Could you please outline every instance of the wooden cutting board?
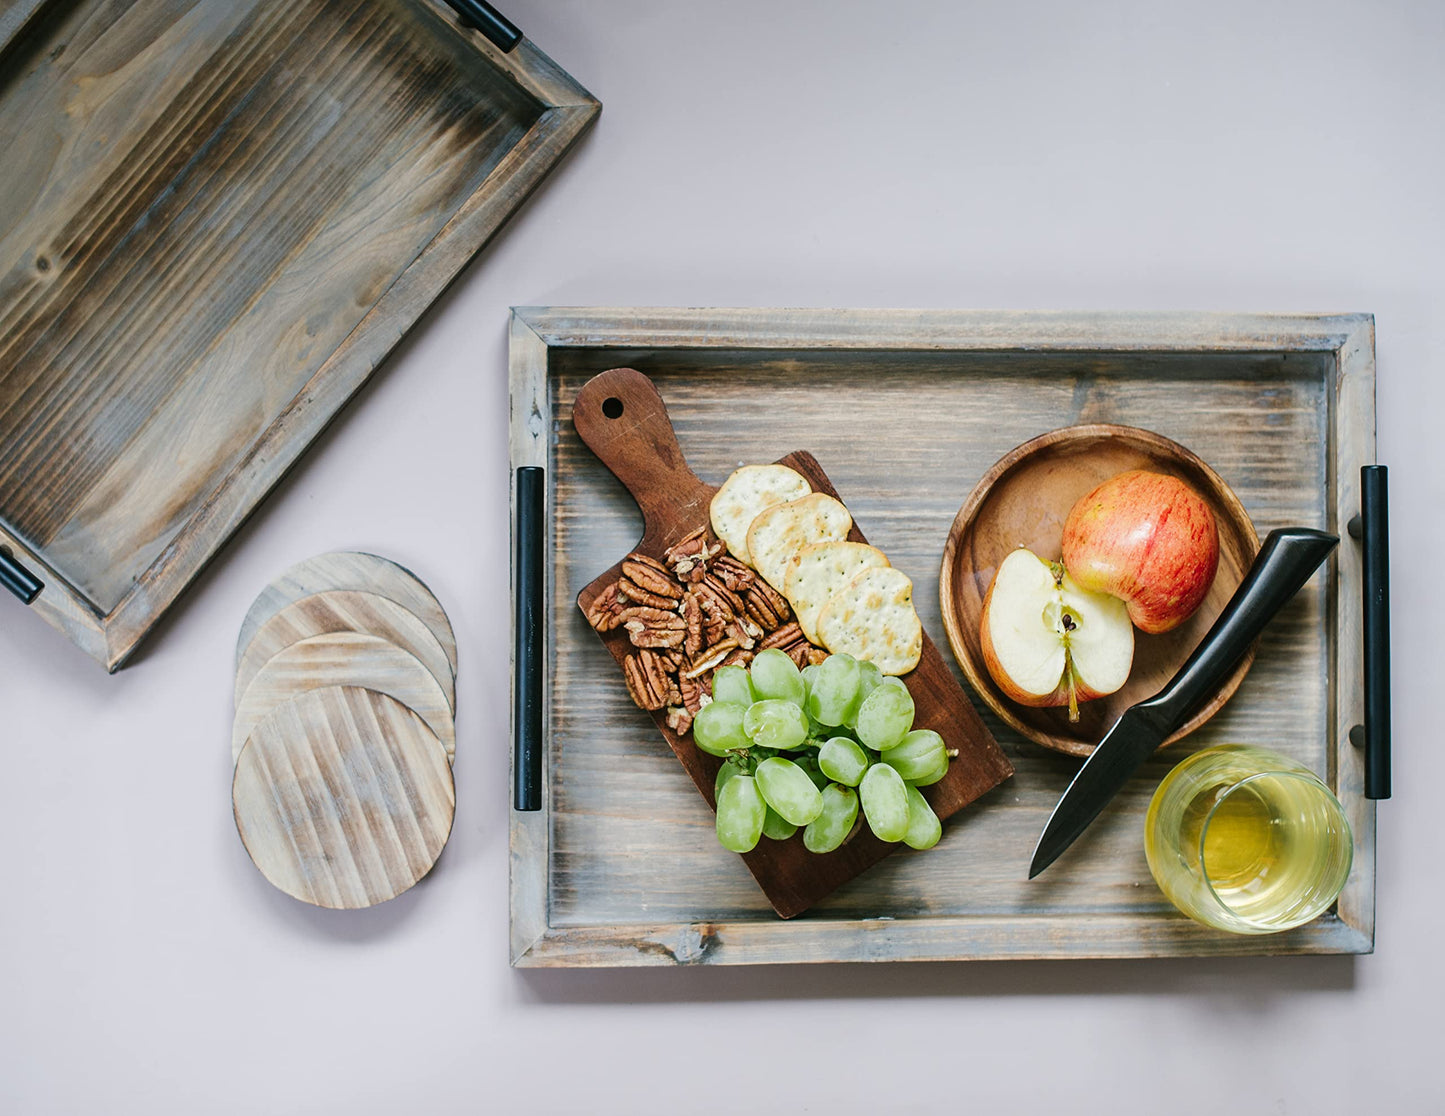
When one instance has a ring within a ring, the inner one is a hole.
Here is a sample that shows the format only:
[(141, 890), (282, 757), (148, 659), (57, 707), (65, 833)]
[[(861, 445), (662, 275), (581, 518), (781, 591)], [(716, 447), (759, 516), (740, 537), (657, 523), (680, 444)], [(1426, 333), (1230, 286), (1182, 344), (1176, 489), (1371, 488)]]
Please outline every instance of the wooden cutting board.
[[(635, 551), (659, 559), (667, 548), (709, 522), (709, 503), (718, 486), (705, 483), (689, 469), (661, 397), (650, 379), (634, 369), (617, 368), (599, 374), (581, 388), (574, 403), (573, 422), (580, 437), (629, 490), (644, 515), (644, 533)], [(958, 754), (944, 780), (922, 791), (940, 817), (945, 820), (1010, 776), (1013, 770), (925, 630), (920, 664), (904, 678), (916, 705), (915, 727), (935, 729)], [(897, 846), (880, 841), (864, 827), (841, 849), (821, 856), (805, 850), (800, 833), (783, 843), (766, 839), (742, 857), (778, 914), (787, 919), (800, 913), (892, 852)], [(665, 724), (665, 710), (652, 715), (667, 742), (711, 806), (716, 772), (722, 761), (697, 750), (690, 736), (680, 737)], [(840, 498), (816, 460), (807, 452), (793, 452), (778, 462), (799, 471), (816, 490)], [(598, 595), (619, 577), (622, 555), (617, 564), (583, 589), (576, 602), (585, 614)], [(624, 685), (620, 667), (632, 648), (624, 629), (599, 636), (619, 665), (618, 685)], [(867, 542), (856, 521), (849, 538)], [(718, 847), (718, 856), (734, 855)], [(904, 570), (916, 579), (921, 571)]]

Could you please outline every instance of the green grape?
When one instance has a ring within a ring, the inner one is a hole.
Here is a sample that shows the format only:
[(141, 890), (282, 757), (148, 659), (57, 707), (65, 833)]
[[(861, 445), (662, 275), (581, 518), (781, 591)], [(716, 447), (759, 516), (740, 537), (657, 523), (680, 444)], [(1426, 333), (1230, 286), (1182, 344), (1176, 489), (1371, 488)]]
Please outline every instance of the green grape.
[(817, 756), (809, 754), (805, 754), (793, 760), (806, 773), (814, 784), (820, 791), (828, 785), (831, 780), (821, 771)]
[(766, 812), (762, 830), (762, 835), (771, 839), (781, 841), (792, 837), (797, 831), (798, 827), (782, 818), (773, 808), (769, 807)]
[(806, 773), (790, 760), (776, 756), (759, 764), (755, 772), (756, 783), (765, 801), (785, 820), (795, 825), (806, 825), (817, 817), (822, 808), (821, 794)]
[(917, 778), (904, 780), (914, 786), (929, 786), (939, 782), (949, 771), (949, 760), (946, 754), (936, 768)]
[(725, 756), (731, 751), (749, 748), (750, 741), (744, 729), (744, 722), (748, 707), (735, 703), (714, 701), (705, 706), (698, 712), (692, 727), (694, 741), (702, 751), (719, 756)]
[(804, 829), (804, 846), (813, 853), (826, 853), (837, 849), (844, 841), (853, 828), (858, 812), (858, 795), (852, 788), (830, 783), (822, 792), (822, 812)]
[(800, 675), (804, 683), (804, 709), (808, 708), (808, 699), (811, 694), (814, 682), (819, 670), (819, 666), (810, 664), (801, 670)]
[(901, 683), (894, 684), (894, 679), (887, 679), (870, 693), (860, 707), (856, 720), (856, 733), (862, 743), (877, 751), (885, 751), (900, 744), (911, 727), (914, 715), (914, 702), (906, 687)]
[(912, 848), (921, 850), (931, 848), (940, 840), (942, 830), (941, 822), (929, 804), (916, 787), (909, 784), (906, 788), (908, 811), (907, 830), (903, 837), (903, 842)]
[(775, 698), (756, 702), (747, 709), (742, 719), (742, 729), (753, 743), (766, 748), (789, 750), (802, 746), (807, 738), (807, 721), (802, 709), (792, 702)]
[(938, 733), (931, 730), (923, 729), (910, 731), (900, 744), (884, 753), (881, 761), (896, 769), (905, 780), (925, 778), (936, 771), (939, 766), (947, 766), (947, 756), (944, 741)]
[(745, 706), (751, 705), (756, 699), (746, 669), (738, 664), (719, 668), (713, 675), (712, 697), (715, 702), (723, 702), (736, 703)]
[(884, 681), (884, 677), (876, 664), (871, 661), (864, 660), (859, 662), (860, 674), (860, 693), (864, 699)]
[(862, 807), (869, 827), (882, 841), (895, 842), (902, 840), (908, 829), (909, 815), (906, 785), (896, 770), (884, 763), (869, 767), (860, 784), (859, 793)]
[(753, 776), (738, 774), (725, 783), (717, 801), (716, 830), (719, 842), (724, 848), (740, 853), (749, 851), (757, 845), (761, 835), (767, 808)]
[(770, 699), (785, 700), (802, 707), (806, 696), (806, 687), (797, 666), (787, 654), (775, 647), (758, 652), (752, 663), (750, 679), (754, 691), (760, 699)]
[(857, 743), (847, 737), (837, 736), (825, 741), (818, 754), (818, 765), (822, 773), (832, 780), (851, 787), (857, 786), (870, 764), (869, 757)]
[(850, 656), (839, 653), (829, 656), (819, 667), (810, 687), (807, 703), (808, 714), (821, 723), (833, 727), (841, 726), (851, 717), (855, 715), (861, 700), (859, 693), (859, 664)]
[(739, 766), (731, 762), (724, 762), (718, 770), (715, 780), (714, 789), (715, 793), (714, 800), (716, 802), (721, 793), (723, 786), (731, 779), (742, 772)]

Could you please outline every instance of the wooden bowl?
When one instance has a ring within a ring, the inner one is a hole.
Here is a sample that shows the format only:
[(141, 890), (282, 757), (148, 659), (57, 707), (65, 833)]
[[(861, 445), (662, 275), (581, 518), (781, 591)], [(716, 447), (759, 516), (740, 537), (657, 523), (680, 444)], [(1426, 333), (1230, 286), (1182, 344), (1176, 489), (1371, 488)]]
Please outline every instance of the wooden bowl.
[[(1062, 428), (1032, 439), (1007, 454), (985, 474), (958, 512), (945, 547), (940, 576), (941, 615), (955, 657), (976, 692), (1008, 725), (1045, 747), (1076, 756), (1087, 756), (1122, 711), (1157, 692), (1177, 671), (1214, 622), (1237, 588), (1258, 550), (1259, 540), (1246, 510), (1224, 481), (1199, 456), (1159, 434), (1126, 426), (1095, 424)], [(1064, 521), (1075, 502), (1103, 481), (1123, 471), (1141, 468), (1178, 476), (1202, 495), (1213, 511), (1219, 531), (1220, 555), (1217, 576), (1202, 605), (1188, 621), (1170, 632), (1152, 636), (1137, 630), (1133, 668), (1127, 683), (1114, 694), (1079, 705), (1080, 721), (1070, 725), (1066, 708), (1029, 708), (1006, 698), (986, 669), (980, 642), (982, 604), (1000, 561), (1014, 548), (1025, 545), (1046, 561), (1059, 559)], [(1182, 738), (1206, 722), (1236, 690), (1254, 660), (1253, 646), (1222, 686), (1166, 744)]]

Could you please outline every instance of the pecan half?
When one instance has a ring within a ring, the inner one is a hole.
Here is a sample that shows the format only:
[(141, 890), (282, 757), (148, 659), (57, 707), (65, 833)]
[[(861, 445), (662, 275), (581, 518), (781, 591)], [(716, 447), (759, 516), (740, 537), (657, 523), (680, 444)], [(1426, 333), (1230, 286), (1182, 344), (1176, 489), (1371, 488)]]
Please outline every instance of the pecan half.
[(743, 595), (746, 614), (750, 619), (764, 630), (769, 630), (779, 627), (786, 618), (774, 610), (770, 596), (760, 592), (757, 587), (765, 583), (760, 582)]
[(695, 716), (705, 703), (705, 699), (711, 699), (711, 680), (709, 676), (700, 677), (680, 677), (678, 686), (683, 706), (689, 714)]
[(624, 583), (629, 582), (647, 593), (677, 601), (683, 597), (683, 589), (679, 586), (665, 566), (653, 559), (634, 553), (622, 562), (622, 575)]
[(711, 566), (711, 572), (721, 580), (728, 589), (736, 593), (740, 593), (751, 587), (758, 578), (754, 571), (730, 555), (722, 555)]
[(773, 648), (785, 648), (798, 641), (807, 642), (798, 624), (794, 621), (768, 633), (759, 643), (757, 650)]
[(677, 691), (667, 671), (665, 661), (651, 650), (643, 649), (625, 659), (623, 664), (627, 688), (635, 703), (645, 710), (653, 711), (663, 708)]
[(742, 597), (727, 587), (721, 578), (714, 574), (708, 574), (702, 583), (709, 594), (735, 615), (741, 615), (745, 610), (745, 605)]
[(691, 588), (684, 596), (682, 617), (685, 626), (684, 651), (690, 657), (694, 656), (705, 647), (705, 625), (701, 595)]
[(625, 607), (618, 595), (618, 585), (614, 583), (602, 591), (593, 602), (587, 611), (586, 616), (589, 623), (599, 634), (613, 631), (622, 621), (621, 613)]
[(680, 646), (684, 642), (685, 630), (684, 618), (674, 611), (643, 606), (634, 606), (623, 611), (623, 625), (629, 634), (630, 641), (639, 648), (668, 648)]
[(769, 610), (778, 617), (780, 622), (790, 619), (792, 615), (790, 607), (786, 599), (764, 579), (758, 577), (748, 591), (748, 598), (760, 598)]
[(709, 673), (724, 661), (730, 653), (737, 649), (737, 641), (725, 639), (707, 650), (700, 659), (694, 660), (690, 666), (680, 672), (680, 680), (697, 679)]

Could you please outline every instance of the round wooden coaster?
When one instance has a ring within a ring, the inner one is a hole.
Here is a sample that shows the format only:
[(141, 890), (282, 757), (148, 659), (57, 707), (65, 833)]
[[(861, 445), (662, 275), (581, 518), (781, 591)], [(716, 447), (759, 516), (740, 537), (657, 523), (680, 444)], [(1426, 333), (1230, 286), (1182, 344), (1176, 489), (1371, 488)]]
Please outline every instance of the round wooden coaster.
[(408, 889), (431, 870), (448, 838), (454, 817), (455, 797), (451, 769), (439, 740), (416, 714), (391, 697), (356, 687), (330, 687), (305, 693), (272, 710), (253, 731), (237, 763), (233, 783), (235, 825), (255, 865), (274, 886), (303, 902), (334, 909), (355, 909), (384, 902)]
[(258, 630), (280, 610), (306, 596), (330, 590), (346, 590), (370, 592), (399, 604), (420, 619), (437, 639), (445, 654), (454, 679), (457, 671), (457, 644), (451, 624), (436, 598), (422, 581), (408, 569), (388, 559), (362, 552), (331, 552), (307, 559), (289, 568), (261, 592), (243, 621), (237, 645), (236, 662), (239, 667), (247, 647)]
[(439, 682), (414, 655), (379, 637), (357, 632), (334, 632), (301, 640), (281, 650), (261, 667), (243, 695), (233, 722), (233, 758), (237, 760), (251, 732), (267, 713), (301, 693), (331, 686), (356, 686), (393, 697), (419, 715), (438, 737), (452, 762), (455, 755), (455, 733), (452, 712)]
[(455, 711), (455, 682), (442, 647), (423, 622), (400, 605), (374, 593), (344, 590), (315, 593), (284, 607), (262, 625), (248, 645), (237, 668), (235, 702), (238, 709), (248, 686), (265, 663), (285, 648), (306, 638), (342, 631), (354, 631), (383, 638), (417, 657), (442, 687), (449, 707)]

